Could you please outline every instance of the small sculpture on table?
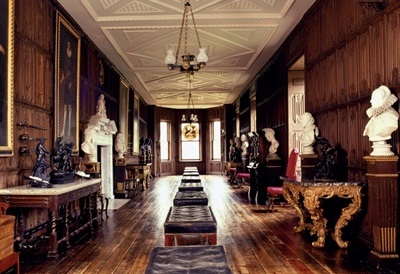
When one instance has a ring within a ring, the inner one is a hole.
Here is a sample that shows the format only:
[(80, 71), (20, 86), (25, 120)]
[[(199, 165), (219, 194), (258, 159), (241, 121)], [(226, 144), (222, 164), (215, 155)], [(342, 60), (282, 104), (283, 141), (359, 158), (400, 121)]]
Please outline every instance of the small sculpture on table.
[(371, 156), (390, 156), (395, 154), (391, 150), (391, 145), (386, 143), (386, 141), (391, 139), (391, 135), (398, 127), (398, 121), (399, 115), (392, 105), (397, 101), (397, 97), (393, 94), (391, 92), (387, 86), (381, 86), (372, 92), (370, 103), (371, 101), (371, 107), (366, 111), (367, 115), (370, 119), (366, 125), (362, 136), (368, 136), (370, 141), (373, 142)]
[(147, 163), (151, 163), (152, 154), (152, 150), (151, 146), (152, 144), (152, 140), (151, 138), (147, 138), (144, 140), (145, 156), (145, 162)]
[(320, 155), (318, 159), (314, 168), (314, 179), (317, 180), (332, 181), (336, 180), (336, 149), (333, 148), (330, 143), (325, 137), (320, 136), (315, 139), (315, 145), (320, 148)]
[(50, 166), (49, 162), (46, 160), (46, 156), (50, 156), (50, 152), (45, 148), (44, 143), (45, 139), (40, 137), (38, 145), (36, 147), (35, 152), (37, 156), (37, 160), (32, 172), (31, 176), (27, 177), (27, 179), (29, 179), (30, 186), (37, 187), (52, 187), (50, 183), (49, 184), (50, 179), (50, 175), (47, 172), (47, 170)]
[(144, 137), (140, 137), (139, 142), (140, 151), (139, 158), (139, 162), (141, 163), (145, 163), (146, 161), (146, 150), (145, 139)]
[(56, 141), (55, 147), (53, 150), (51, 157), (52, 166), (51, 177), (51, 182), (55, 184), (61, 184), (71, 182), (74, 180), (75, 171), (73, 165), (71, 157), (72, 152), (73, 148), (73, 142), (67, 143), (61, 143), (63, 137), (58, 137)]

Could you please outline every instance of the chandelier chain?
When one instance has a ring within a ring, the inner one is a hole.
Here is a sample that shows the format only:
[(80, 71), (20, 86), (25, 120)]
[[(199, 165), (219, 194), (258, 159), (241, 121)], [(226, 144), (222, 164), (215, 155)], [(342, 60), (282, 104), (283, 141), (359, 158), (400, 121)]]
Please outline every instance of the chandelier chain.
[(199, 46), (199, 48), (202, 48), (200, 41), (200, 40), (197, 28), (195, 21), (195, 20), (191, 6), (190, 5), (190, 10), (191, 14), (194, 27), (194, 28), (196, 35)]
[[(181, 25), (181, 27), (178, 40), (178, 46), (175, 59), (178, 60), (179, 50), (180, 52), (181, 41), (183, 29), (185, 21), (186, 12), (186, 8), (183, 13)], [(187, 30), (187, 27), (186, 28)]]

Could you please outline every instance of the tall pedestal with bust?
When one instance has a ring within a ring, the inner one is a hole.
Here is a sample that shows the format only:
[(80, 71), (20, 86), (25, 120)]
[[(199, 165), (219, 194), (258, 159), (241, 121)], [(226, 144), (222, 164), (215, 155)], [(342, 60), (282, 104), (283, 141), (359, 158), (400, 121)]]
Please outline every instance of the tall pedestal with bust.
[(365, 159), (367, 163), (368, 197), (368, 207), (371, 211), (372, 226), (374, 246), (368, 258), (370, 264), (379, 269), (384, 269), (394, 267), (400, 262), (399, 257), (399, 229), (398, 176), (397, 172), (398, 156), (366, 156)]

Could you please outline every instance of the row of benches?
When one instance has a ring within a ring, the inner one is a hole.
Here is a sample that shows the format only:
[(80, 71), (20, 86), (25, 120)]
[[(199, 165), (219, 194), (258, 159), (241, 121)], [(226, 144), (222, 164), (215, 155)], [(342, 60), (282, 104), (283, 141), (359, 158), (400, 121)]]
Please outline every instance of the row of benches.
[(176, 194), (173, 201), (173, 206), (170, 207), (164, 226), (165, 242), (165, 247), (157, 247), (153, 249), (146, 270), (146, 274), (155, 273), (233, 273), (229, 266), (224, 247), (217, 244), (217, 223), (211, 208), (208, 204), (208, 199), (202, 183), (200, 175), (196, 167), (186, 167)]

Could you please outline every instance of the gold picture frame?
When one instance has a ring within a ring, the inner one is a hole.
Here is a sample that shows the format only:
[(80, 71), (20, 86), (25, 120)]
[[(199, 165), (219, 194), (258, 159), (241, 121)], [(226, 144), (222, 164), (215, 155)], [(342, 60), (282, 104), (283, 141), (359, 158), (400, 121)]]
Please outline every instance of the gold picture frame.
[(128, 125), (129, 119), (129, 96), (129, 87), (128, 83), (124, 80), (120, 78), (120, 83), (119, 96), (120, 100), (119, 105), (119, 132), (124, 134), (124, 141), (126, 145), (126, 149), (128, 148), (127, 143), (128, 145), (128, 135), (129, 129)]
[(57, 11), (56, 18), (56, 37), (55, 82), (55, 139), (62, 137), (62, 143), (73, 143), (73, 155), (77, 155), (79, 151), (79, 103), (80, 77), (80, 61), (81, 39), (80, 35), (64, 17)]
[(0, 157), (8, 157), (14, 155), (13, 145), (14, 145), (13, 139), (14, 125), (14, 27), (15, 5), (14, 0), (6, 0), (4, 1), (0, 1), (0, 17), (2, 21), (0, 25)]

